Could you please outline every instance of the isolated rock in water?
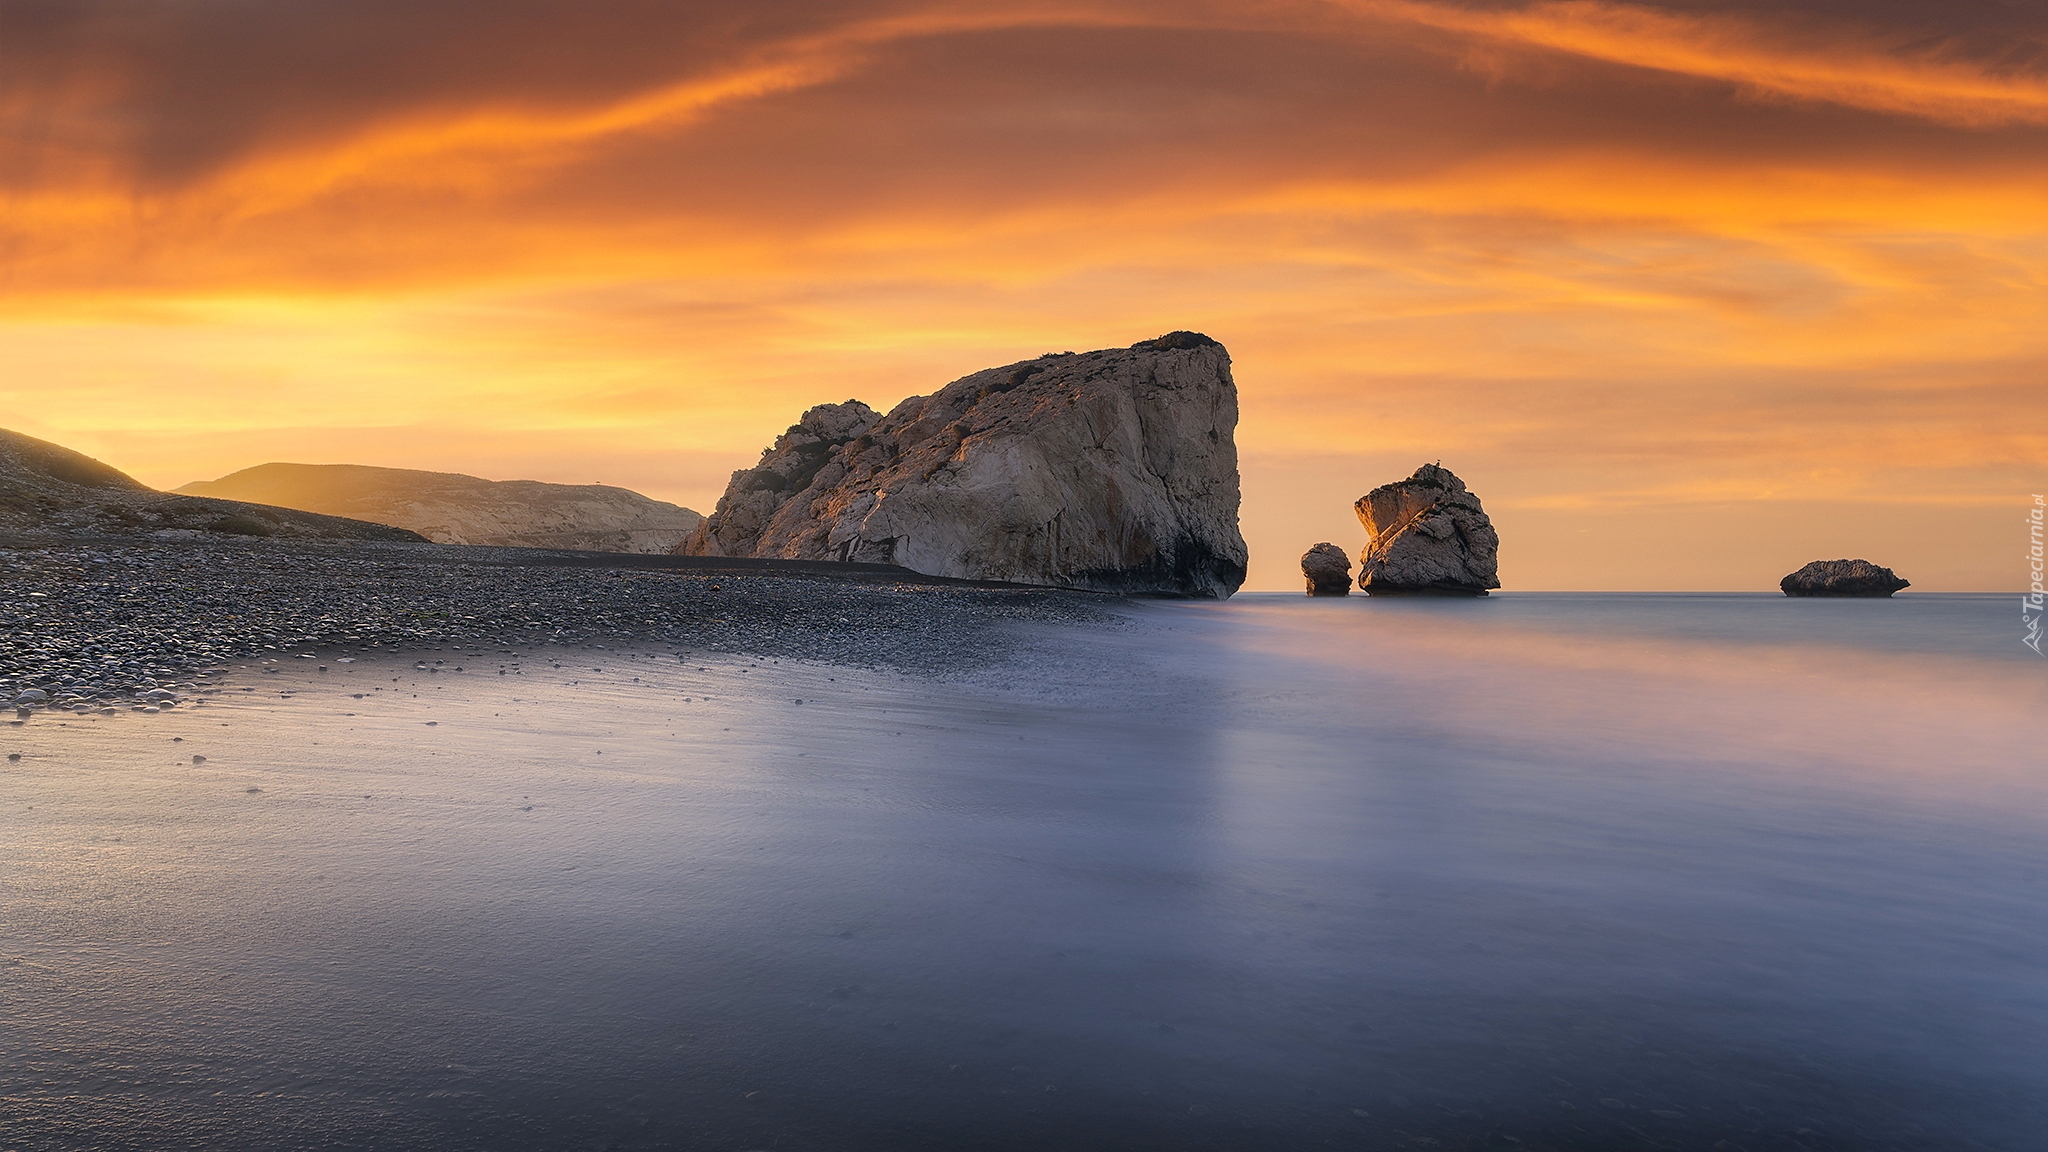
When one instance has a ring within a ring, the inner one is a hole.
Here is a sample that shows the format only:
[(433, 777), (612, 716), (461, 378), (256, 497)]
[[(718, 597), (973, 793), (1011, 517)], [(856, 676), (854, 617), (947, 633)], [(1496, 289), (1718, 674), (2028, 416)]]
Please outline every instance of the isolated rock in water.
[(1498, 536), (1477, 499), (1452, 472), (1436, 464), (1425, 464), (1408, 479), (1377, 487), (1355, 503), (1355, 512), (1371, 538), (1361, 558), (1358, 586), (1373, 595), (1482, 595), (1500, 586), (1497, 577)]
[(436, 543), (570, 549), (664, 555), (674, 550), (703, 519), (697, 512), (614, 486), (557, 484), (523, 480), (493, 481), (460, 474), (368, 466), (269, 463), (177, 489), (179, 493), (244, 500), (386, 524), (416, 532)]
[(113, 535), (191, 538), (228, 536), (326, 540), (427, 541), (415, 533), (385, 525), (239, 501), (191, 497), (158, 492), (89, 456), (15, 432), (0, 429), (0, 529), (62, 533), (76, 536)]
[(1235, 445), (1236, 393), (1226, 349), (1205, 335), (1177, 332), (1124, 349), (1050, 355), (969, 375), (928, 396), (908, 398), (884, 416), (856, 401), (813, 408), (766, 451), (757, 467), (735, 473), (716, 510), (679, 550), (687, 554), (889, 563), (932, 575), (1121, 592), (1227, 597), (1243, 583), (1247, 550), (1238, 527), (1239, 487)]
[(1306, 581), (1308, 594), (1315, 596), (1348, 596), (1351, 585), (1351, 561), (1343, 549), (1332, 543), (1324, 542), (1315, 545), (1302, 557), (1301, 564)]
[(1815, 561), (1782, 578), (1780, 586), (1786, 596), (1889, 597), (1895, 592), (1911, 586), (1909, 582), (1898, 577), (1892, 570), (1861, 559), (1840, 559), (1828, 561)]

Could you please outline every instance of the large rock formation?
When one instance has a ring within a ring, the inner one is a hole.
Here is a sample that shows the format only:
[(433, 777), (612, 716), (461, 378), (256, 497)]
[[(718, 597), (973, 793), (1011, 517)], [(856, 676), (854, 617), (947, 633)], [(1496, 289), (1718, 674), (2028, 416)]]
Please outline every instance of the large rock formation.
[(1424, 464), (1408, 479), (1377, 487), (1354, 503), (1355, 511), (1370, 537), (1361, 559), (1358, 587), (1374, 595), (1482, 595), (1500, 586), (1497, 576), (1498, 537), (1479, 501), (1453, 473), (1437, 464)]
[(1840, 559), (1828, 561), (1813, 561), (1781, 579), (1780, 586), (1785, 595), (1797, 597), (1854, 597), (1887, 598), (1897, 591), (1909, 587), (1910, 583), (1896, 575), (1892, 570), (1861, 559)]
[(883, 417), (857, 401), (812, 408), (766, 451), (757, 467), (735, 473), (717, 508), (680, 550), (690, 554), (892, 563), (926, 574), (1120, 592), (1227, 597), (1243, 582), (1247, 551), (1238, 527), (1239, 489), (1235, 445), (1236, 393), (1226, 349), (1205, 335), (1177, 332), (1124, 349), (1050, 355), (969, 375), (928, 396), (908, 398)]
[(238, 501), (189, 497), (159, 492), (96, 460), (60, 446), (0, 428), (0, 529), (56, 532), (79, 535), (243, 536), (327, 540), (426, 541), (418, 534), (384, 525)]
[(1315, 545), (1302, 557), (1301, 564), (1307, 587), (1307, 593), (1312, 596), (1347, 596), (1351, 588), (1351, 561), (1343, 549), (1333, 543), (1323, 542)]
[(185, 485), (177, 492), (252, 501), (391, 525), (415, 532), (438, 543), (529, 547), (660, 554), (672, 552), (704, 518), (699, 513), (622, 488), (600, 485), (569, 485), (527, 481), (492, 481), (460, 474), (353, 465), (271, 463), (239, 471), (219, 479)]

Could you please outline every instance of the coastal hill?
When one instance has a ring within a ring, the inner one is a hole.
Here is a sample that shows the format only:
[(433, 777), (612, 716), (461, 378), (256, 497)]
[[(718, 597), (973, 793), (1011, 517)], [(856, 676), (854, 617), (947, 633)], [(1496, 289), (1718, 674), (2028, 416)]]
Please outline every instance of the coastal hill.
[(320, 540), (425, 541), (413, 532), (374, 523), (227, 499), (207, 499), (158, 492), (103, 463), (68, 448), (0, 428), (0, 531), (51, 531), (72, 535), (233, 536)]
[(356, 465), (268, 463), (176, 489), (182, 494), (244, 500), (386, 524), (415, 532), (437, 543), (525, 547), (654, 554), (671, 553), (703, 519), (697, 512), (622, 488), (602, 485), (566, 485), (523, 480), (493, 481), (461, 474)]

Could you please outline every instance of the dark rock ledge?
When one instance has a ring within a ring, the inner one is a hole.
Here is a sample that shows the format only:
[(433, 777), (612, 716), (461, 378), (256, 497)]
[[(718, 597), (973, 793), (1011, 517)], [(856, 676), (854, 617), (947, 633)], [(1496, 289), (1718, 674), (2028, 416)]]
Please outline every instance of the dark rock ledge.
[(1785, 595), (1796, 597), (1844, 597), (1889, 598), (1895, 592), (1910, 587), (1910, 582), (1898, 577), (1891, 569), (1875, 565), (1863, 559), (1816, 560), (1781, 579), (1780, 586)]

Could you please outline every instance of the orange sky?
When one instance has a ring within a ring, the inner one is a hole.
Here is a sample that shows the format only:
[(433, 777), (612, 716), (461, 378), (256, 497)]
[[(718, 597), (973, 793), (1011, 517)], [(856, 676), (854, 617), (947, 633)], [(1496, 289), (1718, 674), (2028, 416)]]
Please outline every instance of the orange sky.
[(1463, 4), (1418, 0), (695, 3), (382, 0), (71, 0), (0, 8), (0, 424), (83, 449), (164, 487), (271, 460), (368, 463), (627, 486), (709, 510), (725, 480), (809, 404), (857, 397), (882, 407), (983, 366), (1195, 328), (1225, 341), (1237, 361), (1252, 587), (1293, 587), (1308, 543), (1362, 543), (1348, 503), (1367, 488), (1440, 458), (1482, 495), (1500, 527), (1508, 588), (1764, 588), (1808, 558), (1867, 555), (1928, 589), (2005, 589), (2021, 579), (2019, 512), (2048, 481), (2041, 403), (2048, 350), (2048, 11), (1998, 0)]

